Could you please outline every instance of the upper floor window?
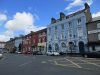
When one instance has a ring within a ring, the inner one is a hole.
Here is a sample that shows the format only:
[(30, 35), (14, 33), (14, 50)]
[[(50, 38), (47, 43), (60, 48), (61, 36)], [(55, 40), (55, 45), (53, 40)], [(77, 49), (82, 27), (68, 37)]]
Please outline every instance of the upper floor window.
[(55, 26), (55, 32), (57, 30), (57, 26)]
[(77, 35), (73, 35), (74, 39), (76, 36)]
[(69, 28), (73, 27), (72, 26), (72, 22), (69, 22)]
[(62, 33), (61, 35), (61, 39), (64, 39), (64, 35)]
[(72, 37), (72, 34), (69, 34), (70, 37)]
[(81, 18), (79, 18), (77, 22), (78, 22), (78, 25), (81, 24)]
[(44, 42), (46, 42), (46, 37), (44, 37)]
[(64, 24), (61, 25), (62, 29), (63, 31), (64, 29)]
[(98, 34), (98, 40), (100, 40), (100, 34)]
[(44, 37), (46, 34), (44, 31), (43, 33)]
[(39, 38), (39, 42), (40, 44), (40, 40)]
[(51, 32), (51, 28), (49, 28), (49, 36)]
[(97, 26), (97, 28), (100, 28), (100, 23), (98, 23)]
[(41, 34), (39, 32), (39, 37), (41, 37)]

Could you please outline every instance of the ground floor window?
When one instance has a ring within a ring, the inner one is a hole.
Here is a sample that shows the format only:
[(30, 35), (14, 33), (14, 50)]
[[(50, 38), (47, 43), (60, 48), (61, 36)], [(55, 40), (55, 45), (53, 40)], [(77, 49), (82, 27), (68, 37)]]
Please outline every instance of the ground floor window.
[(72, 54), (72, 50), (74, 49), (74, 43), (73, 42), (69, 42), (69, 49)]
[(95, 51), (95, 46), (92, 46), (92, 50)]
[(56, 42), (55, 46), (55, 50), (56, 52), (59, 51), (59, 46)]
[(62, 45), (62, 48), (66, 48), (66, 44), (64, 43), (60, 44)]
[(52, 51), (52, 47), (49, 43), (48, 50), (51, 52)]

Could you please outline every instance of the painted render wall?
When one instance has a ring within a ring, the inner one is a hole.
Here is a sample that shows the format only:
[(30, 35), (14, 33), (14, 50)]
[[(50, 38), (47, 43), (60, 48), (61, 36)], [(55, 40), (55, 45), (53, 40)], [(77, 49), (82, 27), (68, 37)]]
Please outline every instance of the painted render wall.
[[(52, 47), (52, 51), (55, 51), (55, 43), (58, 43), (59, 47), (59, 51), (57, 52), (63, 51), (64, 52), (68, 52), (66, 53), (70, 52), (68, 45), (69, 42), (73, 42), (75, 44), (76, 41), (76, 48), (72, 51), (75, 53), (79, 53), (79, 49), (78, 45), (79, 41), (83, 41), (85, 45), (86, 43), (87, 45), (87, 38), (86, 23), (86, 17), (84, 13), (85, 12), (81, 13), (75, 16), (71, 17), (67, 19), (65, 19), (56, 23), (48, 25), (47, 30), (47, 50), (48, 52), (48, 47), (50, 43)], [(78, 29), (77, 20), (78, 19), (81, 18), (81, 23), (83, 35), (80, 39), (78, 36), (77, 27)], [(72, 22), (72, 35), (74, 35), (77, 37), (73, 38), (75, 37), (69, 38), (68, 33), (70, 31), (69, 27), (68, 22)], [(57, 26), (58, 27), (57, 34), (58, 39), (55, 39), (55, 26)], [(61, 44), (63, 41), (65, 43), (67, 47), (64, 49), (62, 49)], [(64, 28), (63, 32), (62, 32), (61, 25), (64, 24)], [(49, 28), (51, 28), (51, 33), (49, 37), (49, 34)], [(61, 35), (63, 33), (64, 34), (64, 38), (62, 40)]]

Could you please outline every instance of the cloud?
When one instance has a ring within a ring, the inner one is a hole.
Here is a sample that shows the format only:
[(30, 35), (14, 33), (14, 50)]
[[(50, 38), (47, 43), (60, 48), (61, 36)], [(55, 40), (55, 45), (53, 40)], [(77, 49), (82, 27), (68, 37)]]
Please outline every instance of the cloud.
[(13, 19), (8, 21), (7, 22), (5, 25), (6, 28), (11, 31), (21, 31), (25, 32), (25, 34), (30, 32), (31, 31), (36, 31), (40, 29), (44, 28), (46, 27), (37, 27), (35, 24), (35, 20), (37, 17), (36, 16), (38, 15), (34, 14), (36, 15), (32, 15), (31, 13), (24, 12), (20, 13), (22, 12), (17, 12), (13, 17)]
[(0, 35), (0, 41), (4, 41), (4, 42), (8, 41), (10, 37), (8, 37), (4, 35)]
[(3, 22), (7, 20), (7, 16), (4, 14), (0, 13), (0, 22)]
[(26, 26), (29, 26), (33, 24), (34, 20), (32, 14), (24, 12), (22, 13), (20, 13), (19, 12), (15, 14), (12, 20), (7, 21), (6, 25), (5, 26), (6, 28), (13, 31), (20, 30), (24, 30)]
[(5, 42), (9, 40), (9, 39), (14, 37), (13, 34), (13, 32), (11, 31), (5, 31), (7, 32), (3, 32), (0, 36), (0, 41), (4, 41)]
[[(72, 8), (77, 6), (81, 6), (82, 9), (83, 6), (85, 2), (86, 4), (86, 2), (90, 5), (94, 2), (91, 0), (71, 0), (71, 3), (64, 9), (66, 10), (70, 10)], [(68, 1), (69, 1), (70, 0), (68, 0)]]
[(40, 20), (40, 17), (35, 13), (33, 14), (35, 19), (38, 20)]
[(5, 36), (11, 37), (14, 37), (14, 35), (13, 31), (10, 31), (8, 30), (3, 33)]
[(92, 16), (93, 18), (96, 17), (100, 16), (100, 10), (99, 12), (93, 13)]

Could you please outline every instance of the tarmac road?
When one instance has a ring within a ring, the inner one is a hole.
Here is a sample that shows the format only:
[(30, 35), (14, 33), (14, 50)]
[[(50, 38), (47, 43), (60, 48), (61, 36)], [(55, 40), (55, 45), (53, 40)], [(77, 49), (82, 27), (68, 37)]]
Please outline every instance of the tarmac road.
[(39, 55), (34, 56), (32, 55), (13, 54), (4, 54), (2, 59), (0, 59), (0, 75), (100, 75), (100, 59), (92, 58), (87, 58), (77, 57), (61, 56), (53, 56)]

